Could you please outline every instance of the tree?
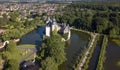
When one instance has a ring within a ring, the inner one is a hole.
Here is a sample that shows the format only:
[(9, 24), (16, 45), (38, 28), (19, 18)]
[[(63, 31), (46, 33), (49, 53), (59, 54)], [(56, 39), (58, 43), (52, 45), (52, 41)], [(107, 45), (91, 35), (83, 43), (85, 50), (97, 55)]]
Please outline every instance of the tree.
[(9, 21), (4, 18), (0, 18), (0, 26), (4, 26), (8, 24), (7, 23), (7, 21)]
[(2, 53), (3, 58), (9, 58), (11, 56), (10, 52), (6, 51)]
[(43, 47), (41, 52), (39, 54), (40, 59), (38, 60), (42, 61), (41, 64), (42, 69), (45, 70), (58, 70), (58, 66), (63, 63), (66, 59), (64, 49), (65, 51), (65, 44), (62, 40), (62, 37), (55, 32), (57, 31), (52, 32), (52, 33), (51, 37), (48, 38), (44, 41), (46, 45), (46, 47)]
[(7, 64), (7, 68), (6, 66), (5, 70), (19, 70), (19, 66), (17, 62), (18, 61), (14, 59), (10, 59)]
[(2, 37), (4, 41), (7, 40), (13, 39), (20, 38), (21, 35), (20, 30), (16, 29), (10, 29), (12, 30), (7, 30), (6, 32), (2, 34)]
[(110, 30), (110, 35), (118, 35), (119, 33), (119, 28), (117, 27), (115, 27)]
[(13, 22), (17, 22), (17, 17), (18, 19), (19, 13), (17, 12), (13, 12), (11, 13), (10, 14), (10, 20)]
[(95, 30), (100, 33), (104, 32), (108, 27), (108, 20), (105, 18), (97, 17), (93, 19), (92, 26), (93, 30)]
[(100, 33), (102, 33), (104, 29), (102, 25), (97, 25), (97, 31)]
[(62, 42), (61, 38), (62, 39), (59, 35), (55, 35), (53, 33), (51, 37), (47, 39), (47, 43), (46, 43), (48, 47), (49, 51), (48, 49), (50, 56), (54, 58), (56, 63), (60, 64), (64, 62), (66, 59), (64, 50), (65, 46), (64, 48), (65, 44), (66, 43)]
[(10, 52), (15, 52), (19, 49), (16, 47), (16, 43), (11, 41), (8, 45), (7, 47), (7, 51)]
[(3, 60), (0, 54), (0, 65), (4, 64), (3, 63)]
[(119, 25), (118, 20), (118, 18), (116, 17), (111, 17), (109, 20), (115, 25)]
[(58, 63), (57, 65), (52, 57), (48, 57), (43, 61), (41, 62), (42, 66), (41, 64), (43, 70), (58, 70)]

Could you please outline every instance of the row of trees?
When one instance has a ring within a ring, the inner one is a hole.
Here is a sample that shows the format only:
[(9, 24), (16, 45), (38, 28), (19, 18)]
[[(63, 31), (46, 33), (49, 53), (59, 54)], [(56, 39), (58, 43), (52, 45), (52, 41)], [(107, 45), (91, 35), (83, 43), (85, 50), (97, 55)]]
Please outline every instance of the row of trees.
[(41, 69), (44, 70), (58, 70), (58, 66), (63, 63), (66, 59), (65, 54), (65, 50), (64, 52), (65, 48), (65, 44), (62, 40), (62, 37), (55, 32), (54, 31), (51, 37), (50, 37), (43, 41), (45, 42), (43, 43), (41, 51), (38, 53), (38, 61), (40, 61)]
[[(68, 24), (77, 28), (91, 31), (105, 34), (116, 35), (120, 35), (120, 13), (119, 13), (120, 11), (112, 11), (109, 9), (106, 10), (105, 8), (105, 11), (96, 9), (88, 8), (85, 6), (83, 5), (87, 5), (89, 7), (93, 6), (94, 7), (102, 7), (104, 8), (105, 5), (107, 5), (107, 3), (103, 3), (103, 5), (101, 2), (100, 6), (98, 3), (94, 3), (94, 4), (92, 3), (88, 4), (89, 3), (74, 3), (72, 4), (71, 4), (64, 8), (66, 9), (63, 9), (63, 13), (62, 15), (60, 14), (56, 14), (55, 17), (56, 17), (58, 22), (63, 22)], [(116, 7), (115, 5), (111, 4), (113, 5), (109, 5), (109, 6)], [(119, 7), (120, 9), (120, 7), (118, 4), (117, 7)], [(94, 5), (95, 4), (96, 5), (94, 6)]]

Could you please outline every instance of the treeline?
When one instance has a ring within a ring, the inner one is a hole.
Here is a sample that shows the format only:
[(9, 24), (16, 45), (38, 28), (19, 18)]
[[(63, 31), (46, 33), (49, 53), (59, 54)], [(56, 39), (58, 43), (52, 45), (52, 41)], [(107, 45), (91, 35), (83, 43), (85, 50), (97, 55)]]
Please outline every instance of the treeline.
[(115, 2), (74, 2), (76, 3), (72, 3), (72, 4), (68, 6), (73, 7), (77, 8), (77, 7), (81, 8), (85, 8), (94, 10), (105, 11), (109, 10), (112, 11), (120, 11), (120, 7), (119, 3)]
[(108, 37), (106, 36), (104, 36), (102, 44), (100, 53), (99, 58), (97, 65), (97, 66), (96, 70), (104, 70), (103, 65), (105, 58), (105, 54), (108, 41)]
[[(69, 24), (71, 26), (73, 26), (79, 29), (82, 29), (95, 32), (104, 34), (115, 35), (120, 35), (120, 12), (118, 8), (120, 8), (120, 4), (119, 6), (118, 3), (113, 4), (109, 5), (106, 4), (108, 3), (100, 3), (102, 4), (95, 3), (75, 3), (71, 4), (64, 8), (62, 12), (64, 14), (60, 15), (62, 14), (56, 14), (55, 17), (59, 23), (60, 22), (61, 22)], [(112, 10), (105, 6), (108, 5), (106, 6), (110, 6), (114, 8), (112, 9), (115, 9), (115, 6), (117, 11)], [(106, 7), (107, 9), (103, 9)], [(91, 8), (86, 8), (89, 7)], [(94, 9), (92, 8), (95, 7)]]

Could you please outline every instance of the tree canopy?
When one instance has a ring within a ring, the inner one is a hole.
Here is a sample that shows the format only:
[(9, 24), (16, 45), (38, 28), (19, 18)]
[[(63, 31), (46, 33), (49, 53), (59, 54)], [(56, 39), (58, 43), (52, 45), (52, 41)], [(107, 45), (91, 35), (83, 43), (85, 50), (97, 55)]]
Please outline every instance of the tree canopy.
[[(62, 37), (59, 35), (54, 31), (52, 35), (50, 35), (52, 36), (48, 38), (46, 39), (45, 39), (44, 43), (45, 43), (42, 49), (41, 48), (41, 52), (39, 52), (40, 61), (42, 61), (41, 64), (43, 70), (58, 70), (58, 66), (63, 63), (66, 59), (65, 48), (65, 44), (62, 40)], [(46, 48), (45, 46), (46, 44)]]

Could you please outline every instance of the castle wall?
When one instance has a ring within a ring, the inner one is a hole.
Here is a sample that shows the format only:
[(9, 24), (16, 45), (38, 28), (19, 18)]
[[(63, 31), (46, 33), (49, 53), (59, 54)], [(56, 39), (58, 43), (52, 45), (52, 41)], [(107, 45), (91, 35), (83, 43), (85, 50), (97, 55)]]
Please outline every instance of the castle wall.
[(52, 31), (56, 30), (55, 29), (55, 25), (52, 25)]
[(55, 24), (53, 25), (52, 26), (52, 31), (54, 31), (56, 29), (58, 32), (61, 28), (61, 27)]

